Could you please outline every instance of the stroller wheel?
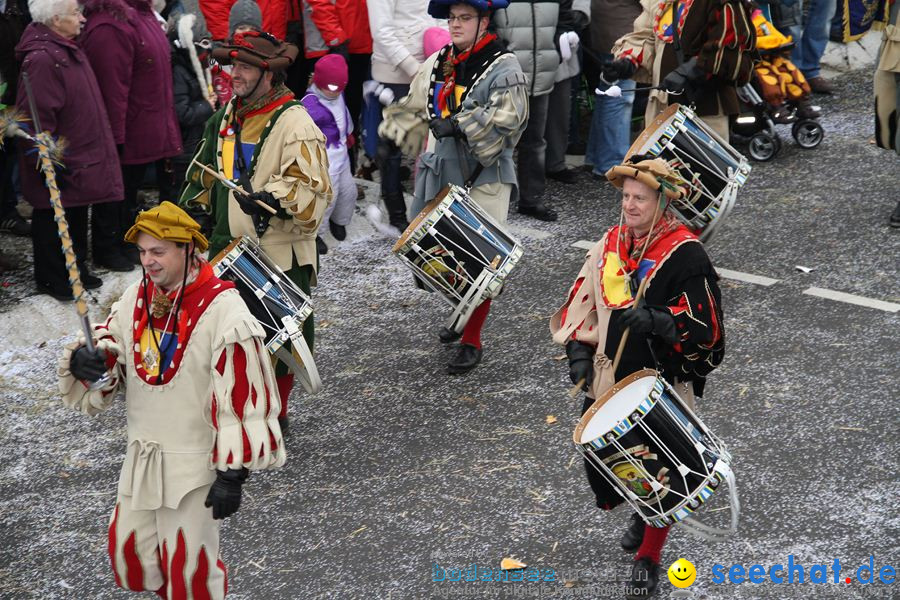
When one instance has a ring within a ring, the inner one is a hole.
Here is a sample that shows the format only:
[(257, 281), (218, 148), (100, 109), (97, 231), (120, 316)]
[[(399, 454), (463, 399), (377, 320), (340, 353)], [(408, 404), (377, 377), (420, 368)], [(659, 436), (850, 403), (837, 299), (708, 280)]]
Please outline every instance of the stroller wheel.
[(759, 161), (769, 161), (775, 156), (780, 148), (780, 140), (765, 131), (754, 134), (749, 141), (748, 152), (753, 159)]
[(817, 121), (809, 119), (804, 119), (795, 123), (792, 127), (792, 134), (796, 142), (801, 148), (810, 149), (817, 147), (821, 142), (824, 136), (824, 130)]

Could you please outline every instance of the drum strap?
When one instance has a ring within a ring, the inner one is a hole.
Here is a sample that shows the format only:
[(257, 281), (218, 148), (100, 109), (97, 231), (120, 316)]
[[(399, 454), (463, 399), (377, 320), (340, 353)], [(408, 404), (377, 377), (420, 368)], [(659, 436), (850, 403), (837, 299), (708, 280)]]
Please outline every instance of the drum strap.
[(680, 37), (679, 26), (680, 21), (678, 8), (680, 3), (679, 0), (675, 0), (672, 10), (672, 26), (673, 46), (679, 66), (684, 65), (684, 55)]
[(479, 162), (470, 177), (467, 178), (464, 185), (467, 190), (470, 190), (473, 186), (474, 182), (480, 175), (483, 170), (484, 166)]
[(233, 126), (235, 138), (235, 160), (240, 171), (239, 183), (243, 189), (249, 193), (253, 193), (250, 177), (243, 152), (242, 144), (240, 134), (242, 125), (235, 115), (233, 118)]
[[(240, 135), (242, 127), (242, 123), (238, 120), (237, 116), (233, 114), (233, 124), (235, 139), (235, 160), (240, 171), (239, 184), (248, 194), (253, 194), (253, 188), (251, 183), (249, 170), (246, 164)], [(269, 217), (261, 214), (253, 214), (251, 217), (257, 236), (261, 238), (268, 227)]]
[(484, 166), (479, 162), (471, 174), (468, 173), (468, 163), (466, 155), (461, 141), (456, 137), (455, 142), (458, 158), (460, 165), (460, 169), (465, 177), (464, 186), (467, 192), (472, 188), (474, 183), (480, 175), (483, 170)]

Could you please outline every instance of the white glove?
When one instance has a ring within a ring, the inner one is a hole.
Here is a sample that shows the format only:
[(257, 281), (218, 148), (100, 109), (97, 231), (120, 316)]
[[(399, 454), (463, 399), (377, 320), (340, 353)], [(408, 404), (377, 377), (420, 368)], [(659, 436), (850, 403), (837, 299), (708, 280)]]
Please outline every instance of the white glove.
[(378, 92), (378, 98), (380, 102), (383, 106), (387, 106), (391, 104), (394, 100), (395, 96), (393, 90), (380, 84)]
[(375, 99), (376, 99), (384, 106), (390, 105), (394, 100), (395, 96), (393, 90), (374, 80), (367, 80), (362, 86), (364, 97), (370, 96)]
[(605, 92), (596, 87), (595, 94), (599, 95), (603, 95), (611, 97), (622, 97), (622, 89), (617, 85), (610, 85)]
[(373, 80), (366, 80), (362, 85), (363, 96), (376, 95), (374, 92), (376, 88), (380, 85), (377, 81)]
[(577, 50), (579, 45), (580, 39), (577, 33), (573, 31), (560, 33), (559, 42), (560, 52), (563, 63), (564, 62), (568, 61)]

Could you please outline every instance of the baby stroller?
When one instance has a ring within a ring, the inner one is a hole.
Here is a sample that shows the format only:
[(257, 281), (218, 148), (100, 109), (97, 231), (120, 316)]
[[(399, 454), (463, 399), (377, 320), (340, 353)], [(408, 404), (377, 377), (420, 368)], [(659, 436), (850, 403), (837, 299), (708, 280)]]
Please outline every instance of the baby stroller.
[(824, 130), (818, 121), (819, 109), (809, 103), (809, 87), (803, 75), (784, 55), (793, 44), (790, 36), (784, 36), (772, 25), (758, 8), (753, 14), (753, 21), (757, 30), (757, 47), (763, 59), (755, 68), (753, 81), (738, 89), (738, 97), (746, 108), (745, 112), (732, 120), (733, 144), (740, 145), (745, 142), (751, 157), (758, 161), (768, 161), (775, 157), (781, 148), (781, 140), (775, 128), (775, 124), (790, 124), (792, 137), (801, 148), (808, 149), (818, 147), (824, 136)]

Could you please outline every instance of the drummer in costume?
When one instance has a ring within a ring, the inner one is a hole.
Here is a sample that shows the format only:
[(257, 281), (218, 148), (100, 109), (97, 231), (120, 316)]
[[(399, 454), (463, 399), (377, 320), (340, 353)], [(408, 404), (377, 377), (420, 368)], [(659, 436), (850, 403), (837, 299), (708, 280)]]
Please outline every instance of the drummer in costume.
[[(213, 50), (212, 55), (221, 64), (232, 64), (233, 98), (209, 119), (194, 160), (238, 183), (250, 195), (238, 194), (193, 163), (188, 169), (180, 203), (192, 210), (201, 210), (211, 216), (213, 223), (209, 255), (215, 255), (237, 237), (246, 236), (258, 241), (263, 251), (306, 294), (316, 282), (318, 260), (315, 239), (324, 211), (333, 198), (324, 137), (301, 104), (284, 84), (284, 73), (297, 57), (298, 48), (263, 32), (251, 31), (235, 35), (232, 41)], [(279, 360), (275, 368), (281, 403), (281, 428), (287, 429), (287, 400), (294, 381), (286, 365)], [(303, 335), (309, 347), (313, 349), (314, 327), (311, 315), (304, 323)], [(277, 211), (274, 215), (257, 203), (261, 202)]]
[[(494, 34), (488, 32), (491, 10), (508, 6), (508, 0), (432, 0), (428, 6), (429, 15), (448, 20), (452, 42), (427, 59), (411, 83), (409, 94), (398, 102), (384, 109), (384, 118), (379, 128), (379, 137), (400, 147), (405, 155), (415, 156), (420, 154), (412, 213), (416, 214), (448, 184), (470, 187), (470, 198), (499, 223), (506, 223), (510, 196), (517, 182), (513, 156), (513, 150), (526, 125), (528, 114), (528, 97), (525, 77), (514, 55), (505, 49)], [(447, 367), (451, 375), (469, 372), (482, 359), (481, 332), (492, 302), (489, 298), (476, 308), (463, 330), (459, 351)], [(452, 343), (461, 335), (444, 327), (439, 336), (442, 343)]]
[(187, 598), (186, 589), (196, 598), (223, 598), (227, 588), (226, 567), (219, 557), (219, 528), (222, 520), (239, 510), (242, 486), (250, 471), (282, 466), (286, 457), (277, 417), (280, 409), (271, 363), (264, 345), (264, 332), (232, 284), (218, 279), (202, 255), (208, 244), (195, 221), (177, 206), (167, 202), (140, 214), (124, 239), (137, 245), (144, 275), (123, 293), (104, 322), (93, 326), (97, 348), (92, 352), (78, 342), (67, 347), (59, 366), (59, 384), (64, 404), (92, 416), (110, 407), (119, 394), (125, 395), (128, 444), (108, 533), (108, 547), (115, 582), (130, 591), (153, 591), (165, 598)]
[[(664, 89), (651, 90), (644, 121), (649, 123), (671, 103), (696, 104), (696, 111), (724, 140), (728, 141), (728, 116), (738, 114), (740, 109), (735, 86), (747, 84), (752, 74), (756, 42), (755, 27), (751, 21), (748, 0), (641, 0), (642, 12), (634, 22), (633, 31), (620, 38), (612, 49), (615, 59), (602, 67), (602, 75), (605, 81), (634, 78)], [(679, 93), (668, 94), (665, 90)]]
[[(606, 177), (623, 192), (622, 211), (619, 225), (611, 228), (589, 252), (564, 304), (552, 317), (550, 326), (554, 342), (565, 345), (573, 384), (585, 380), (586, 394), (582, 414), (614, 383), (643, 368), (657, 369), (692, 409), (695, 397), (701, 397), (706, 377), (721, 362), (724, 352), (724, 335), (718, 277), (698, 237), (680, 222), (669, 208), (669, 202), (681, 196), (680, 180), (662, 159), (636, 160), (611, 168)], [(634, 513), (630, 527), (621, 540), (624, 549), (636, 552), (631, 585), (651, 594), (657, 585), (661, 550), (669, 528), (652, 528)], [(586, 463), (587, 476), (600, 508), (608, 511), (624, 501), (594, 468)], [(627, 326), (630, 331), (619, 366), (613, 374), (611, 361)], [(636, 310), (631, 310), (640, 284), (645, 279), (649, 280)]]

